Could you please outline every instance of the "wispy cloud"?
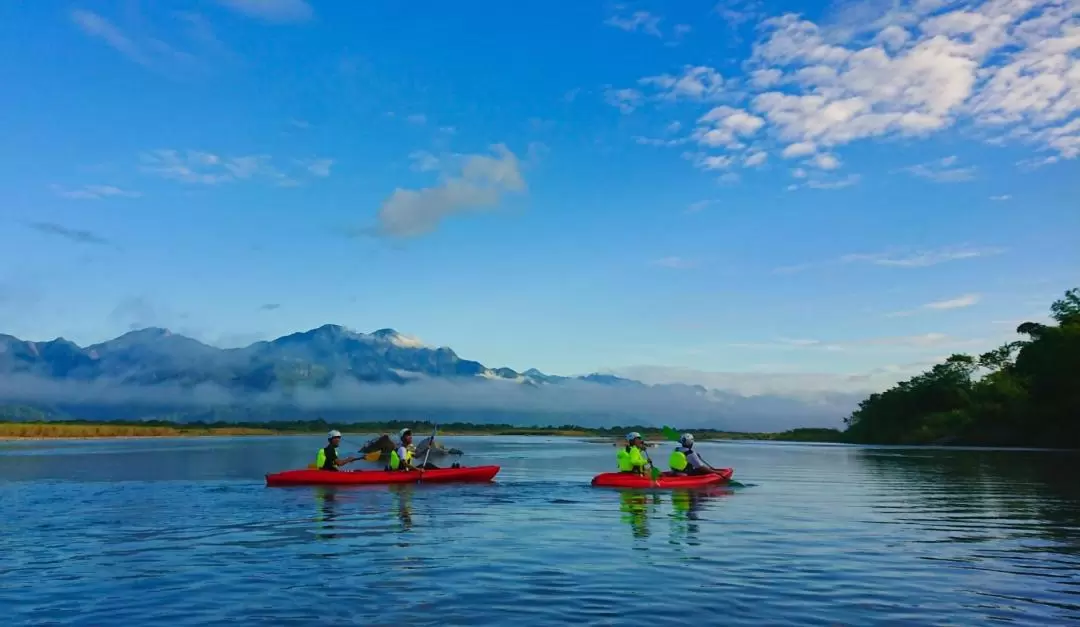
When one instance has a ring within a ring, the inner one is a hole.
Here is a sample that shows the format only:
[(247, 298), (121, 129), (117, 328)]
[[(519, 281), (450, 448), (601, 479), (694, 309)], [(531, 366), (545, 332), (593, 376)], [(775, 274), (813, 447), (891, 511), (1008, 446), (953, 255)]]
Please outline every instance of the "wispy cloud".
[(689, 269), (697, 267), (697, 262), (678, 256), (668, 256), (653, 261), (650, 265), (671, 269)]
[[(440, 180), (437, 185), (416, 190), (397, 188), (383, 203), (378, 213), (378, 226), (372, 229), (360, 229), (359, 233), (398, 238), (418, 237), (435, 231), (443, 220), (458, 214), (498, 206), (504, 193), (525, 191), (526, 187), (517, 156), (502, 143), (492, 147), (492, 154), (455, 155), (451, 158), (437, 158)], [(449, 173), (447, 168), (456, 167), (457, 171)]]
[(840, 259), (843, 263), (862, 262), (882, 266), (909, 268), (928, 267), (952, 261), (976, 258), (1000, 254), (1005, 250), (1000, 248), (962, 248), (917, 251), (909, 253), (879, 253), (867, 254), (859, 253), (846, 255)]
[(130, 38), (110, 21), (91, 11), (77, 9), (70, 12), (70, 17), (81, 30), (88, 35), (99, 39), (131, 60), (143, 66), (150, 66), (151, 62), (146, 53)]
[(998, 201), (998, 202), (1010, 200), (1013, 196), (1007, 194), (1003, 195), (990, 196), (989, 199), (992, 201)]
[[(206, 69), (194, 54), (177, 48), (158, 38), (134, 36), (125, 31), (106, 18), (91, 11), (76, 9), (69, 12), (69, 18), (87, 36), (100, 40), (133, 62), (151, 70), (171, 76), (178, 70)], [(214, 36), (207, 23), (198, 15), (180, 12), (172, 16), (187, 23), (186, 34), (193, 42), (205, 50), (220, 55), (230, 54)]]
[(426, 124), (427, 120), (427, 116), (424, 114), (412, 114), (407, 116), (406, 120), (410, 123), (417, 125), (422, 125)]
[(894, 348), (908, 350), (941, 350), (983, 344), (985, 339), (960, 338), (936, 332), (904, 336), (876, 336), (846, 340), (801, 339), (779, 338), (770, 341), (729, 343), (729, 347), (769, 350), (819, 350), (833, 352), (874, 348)]
[(303, 22), (313, 18), (314, 12), (310, 5), (304, 0), (216, 0), (222, 5), (236, 12), (249, 17), (272, 23), (286, 23)]
[(26, 226), (41, 233), (67, 239), (73, 242), (94, 245), (102, 245), (107, 246), (112, 244), (109, 240), (88, 230), (74, 229), (52, 222), (33, 222), (26, 225)]
[(938, 160), (906, 167), (901, 170), (916, 176), (944, 183), (969, 181), (974, 179), (977, 170), (976, 166), (956, 167), (958, 159), (955, 155)]
[(1001, 254), (1005, 252), (1004, 248), (987, 247), (983, 248), (960, 246), (929, 250), (915, 250), (872, 253), (856, 253), (848, 254), (832, 260), (821, 262), (813, 262), (777, 268), (776, 273), (790, 273), (803, 271), (811, 268), (839, 264), (863, 263), (880, 266), (902, 268), (920, 268), (929, 267), (953, 261), (979, 258)]
[(627, 114), (632, 113), (643, 101), (643, 94), (635, 89), (627, 88), (621, 89), (607, 89), (605, 92), (605, 99), (607, 103), (619, 109), (622, 113)]
[(912, 310), (899, 311), (887, 314), (887, 317), (905, 317), (926, 311), (935, 311), (959, 309), (973, 306), (981, 301), (981, 295), (972, 293), (974, 294), (967, 294), (954, 298), (926, 303)]
[[(171, 149), (160, 149), (140, 154), (140, 170), (145, 173), (190, 184), (214, 185), (245, 180), (265, 180), (284, 187), (291, 187), (301, 184), (298, 179), (274, 165), (273, 158), (267, 155), (223, 156), (208, 152), (191, 150), (183, 152)], [(292, 160), (295, 165), (308, 175), (321, 178), (329, 177), (333, 159), (317, 158), (308, 160)]]
[[(613, 15), (604, 21), (605, 24), (628, 32), (635, 32), (639, 31), (657, 37), (662, 37), (659, 25), (662, 19), (661, 17), (654, 15), (647, 11), (636, 11), (628, 15)], [(621, 4), (615, 7), (618, 12), (624, 8)]]
[(80, 188), (72, 189), (65, 189), (61, 186), (57, 185), (50, 186), (57, 195), (64, 198), (80, 200), (96, 200), (111, 197), (116, 197), (137, 198), (142, 196), (141, 192), (125, 190), (111, 185), (87, 185)]
[(272, 311), (281, 308), (281, 305), (277, 303), (268, 303), (260, 306), (259, 309), (265, 311)]
[(685, 213), (696, 213), (701, 211), (718, 201), (711, 199), (703, 200), (692, 203), (685, 209)]

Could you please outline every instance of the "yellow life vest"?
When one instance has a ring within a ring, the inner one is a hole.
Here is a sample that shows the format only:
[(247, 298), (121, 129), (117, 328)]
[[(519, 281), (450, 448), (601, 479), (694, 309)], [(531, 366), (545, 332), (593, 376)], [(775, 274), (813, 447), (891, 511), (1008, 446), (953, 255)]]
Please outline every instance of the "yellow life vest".
[[(402, 460), (398, 454), (397, 449), (394, 449), (390, 455), (390, 463), (389, 465), (391, 470), (400, 470)], [(413, 458), (412, 451), (408, 448), (406, 448), (405, 457), (405, 462), (410, 462)]]

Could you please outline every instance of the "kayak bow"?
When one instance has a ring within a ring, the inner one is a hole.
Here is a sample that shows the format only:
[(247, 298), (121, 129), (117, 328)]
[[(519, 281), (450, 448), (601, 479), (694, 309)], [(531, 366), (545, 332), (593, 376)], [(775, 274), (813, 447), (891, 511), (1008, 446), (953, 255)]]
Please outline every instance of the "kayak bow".
[(303, 469), (285, 471), (266, 475), (267, 486), (396, 484), (417, 482), (430, 483), (488, 482), (499, 472), (500, 466), (486, 466), (430, 469), (424, 470), (422, 474), (418, 471), (387, 471), (383, 470), (363, 471), (334, 471)]

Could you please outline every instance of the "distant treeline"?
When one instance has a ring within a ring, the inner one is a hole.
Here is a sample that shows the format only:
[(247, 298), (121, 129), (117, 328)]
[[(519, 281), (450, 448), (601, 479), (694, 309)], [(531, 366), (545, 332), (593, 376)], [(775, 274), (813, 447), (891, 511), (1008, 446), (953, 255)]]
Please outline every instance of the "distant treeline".
[(1056, 324), (1022, 323), (1016, 330), (1023, 338), (978, 356), (955, 354), (926, 372), (898, 384), (885, 392), (873, 394), (845, 421), (848, 426), (844, 435), (850, 442), (880, 444), (940, 444), (1080, 448), (1080, 293), (1074, 288), (1050, 306), (1050, 314)]
[[(435, 423), (398, 421), (344, 423), (331, 423), (324, 420), (287, 420), (256, 422), (178, 422), (166, 420), (124, 420), (102, 421), (72, 420), (45, 420), (23, 413), (17, 416), (0, 410), (0, 418), (13, 421), (0, 423), (0, 437), (106, 437), (192, 435), (215, 435), (323, 434), (332, 429), (348, 433), (396, 435), (401, 429), (409, 427), (418, 437), (433, 432)], [(438, 433), (445, 435), (500, 435), (581, 436), (620, 438), (630, 431), (640, 432), (647, 440), (662, 441), (664, 437), (660, 428), (643, 426), (623, 426), (592, 428), (569, 424), (558, 426), (524, 427), (508, 424), (475, 424), (463, 422), (438, 424)], [(764, 440), (837, 442), (842, 440), (842, 433), (833, 429), (798, 429), (781, 433), (743, 433), (712, 430), (691, 430), (697, 439)]]

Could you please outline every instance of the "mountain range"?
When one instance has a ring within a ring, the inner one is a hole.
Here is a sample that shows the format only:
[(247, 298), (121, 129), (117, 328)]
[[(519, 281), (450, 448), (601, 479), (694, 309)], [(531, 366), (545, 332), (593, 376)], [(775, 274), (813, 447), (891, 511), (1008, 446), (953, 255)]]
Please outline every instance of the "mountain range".
[(464, 413), (474, 422), (504, 420), (509, 416), (533, 416), (524, 423), (572, 415), (578, 424), (618, 424), (630, 417), (649, 418), (678, 412), (686, 421), (713, 426), (734, 422), (756, 424), (763, 417), (788, 417), (791, 422), (776, 427), (801, 426), (806, 423), (835, 425), (855, 399), (839, 398), (813, 404), (777, 396), (745, 397), (696, 385), (672, 384), (648, 385), (636, 380), (600, 373), (572, 377), (547, 374), (533, 368), (522, 372), (461, 358), (450, 348), (429, 346), (387, 327), (368, 334), (331, 324), (238, 348), (220, 349), (158, 327), (132, 331), (111, 340), (83, 347), (61, 338), (42, 343), (0, 334), (0, 404), (36, 407), (52, 415), (71, 417), (197, 417), (218, 416), (250, 417), (346, 414), (353, 417), (404, 411), (416, 415)]

